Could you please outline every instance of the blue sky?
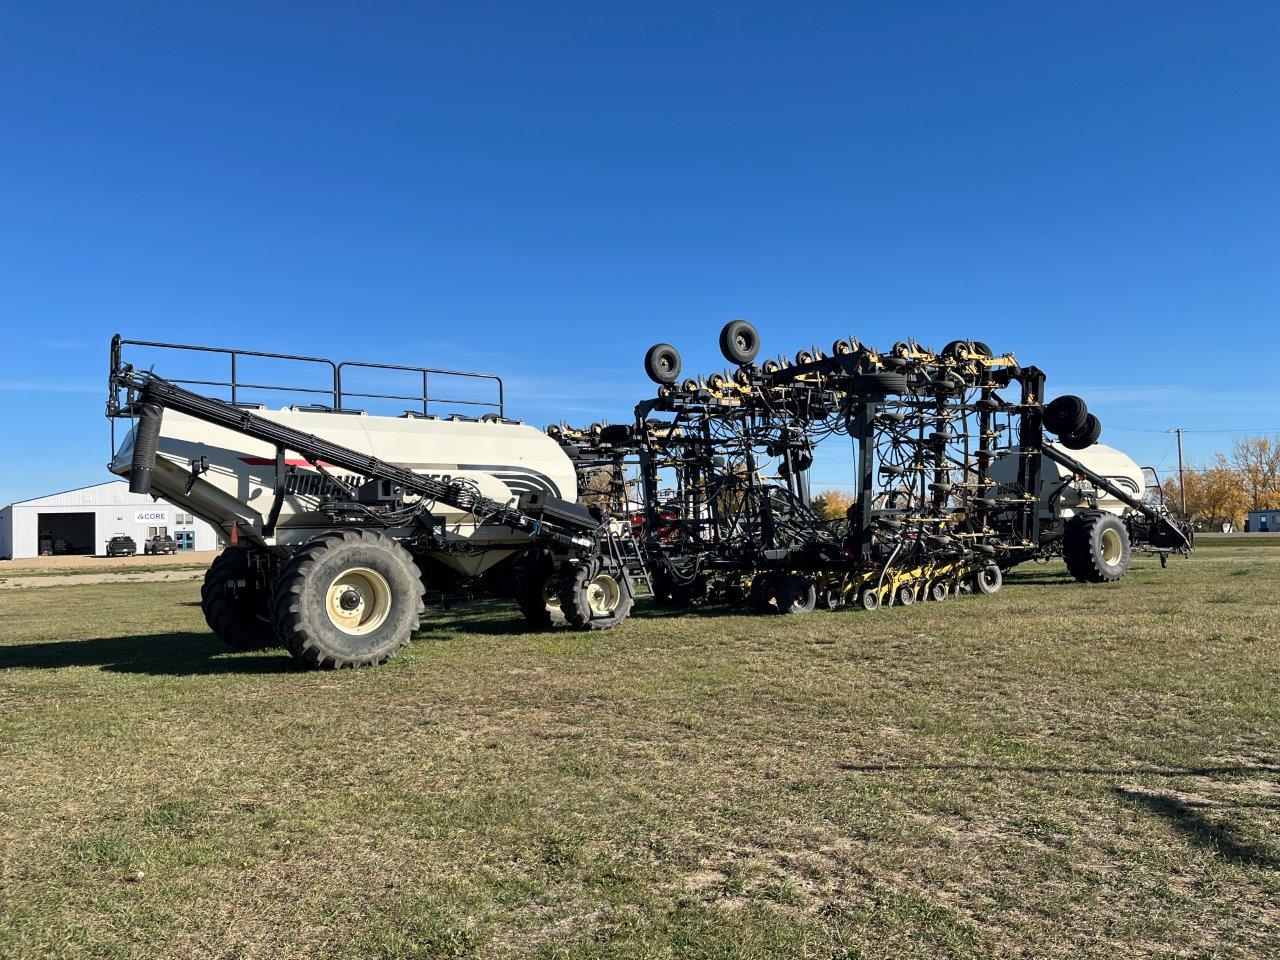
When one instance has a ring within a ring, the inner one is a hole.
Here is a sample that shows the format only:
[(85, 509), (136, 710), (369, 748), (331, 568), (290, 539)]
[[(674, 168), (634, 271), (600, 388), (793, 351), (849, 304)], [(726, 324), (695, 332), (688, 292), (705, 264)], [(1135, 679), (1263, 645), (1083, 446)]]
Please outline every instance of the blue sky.
[[(1047, 370), (1052, 392), (1082, 392), (1104, 421), (1104, 438), (1147, 462), (1173, 463), (1167, 428), (1280, 430), (1280, 263), (1279, 7), (1274, 4), (467, 4), (8, 4), (0, 18), (0, 326), (5, 330), (7, 438), (0, 460), (0, 503), (103, 479), (108, 442), (103, 409), (107, 339), (118, 329), (130, 336), (497, 371), (507, 377), (510, 412), (537, 423), (622, 419), (648, 390), (641, 355), (657, 339), (676, 343), (692, 371), (722, 369), (714, 341), (722, 323), (740, 315), (759, 325), (767, 351), (787, 353), (849, 333), (884, 347), (908, 334), (933, 345), (973, 336)], [(1201, 460), (1231, 440), (1227, 433), (1189, 433), (1187, 454)], [(818, 486), (846, 484), (842, 470), (820, 463)]]

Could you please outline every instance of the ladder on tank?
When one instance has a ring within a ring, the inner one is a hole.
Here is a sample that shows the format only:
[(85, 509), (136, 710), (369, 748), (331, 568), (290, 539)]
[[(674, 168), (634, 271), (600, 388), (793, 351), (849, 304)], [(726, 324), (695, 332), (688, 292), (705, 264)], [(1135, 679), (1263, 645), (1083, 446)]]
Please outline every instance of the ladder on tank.
[[(654, 596), (652, 581), (645, 562), (643, 552), (635, 537), (630, 521), (623, 519), (624, 532), (620, 534), (616, 532), (611, 524), (608, 532), (607, 545), (611, 558), (616, 565), (627, 573), (627, 582), (633, 598)], [(636, 592), (636, 586), (643, 586), (644, 592)]]

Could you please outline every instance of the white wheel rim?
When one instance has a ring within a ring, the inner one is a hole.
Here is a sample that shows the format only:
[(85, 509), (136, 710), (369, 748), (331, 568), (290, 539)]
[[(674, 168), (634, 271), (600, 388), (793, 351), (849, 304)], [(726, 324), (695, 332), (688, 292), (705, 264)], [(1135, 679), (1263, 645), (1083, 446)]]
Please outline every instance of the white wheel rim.
[(601, 573), (594, 578), (587, 587), (587, 598), (588, 604), (594, 616), (608, 616), (616, 610), (621, 598), (621, 589), (617, 580), (609, 574)]
[(368, 568), (359, 567), (345, 570), (334, 579), (326, 591), (326, 611), (331, 623), (342, 632), (355, 636), (366, 635), (376, 630), (386, 622), (391, 610), (391, 589), (387, 580), (378, 572)]
[(1113, 528), (1109, 528), (1102, 531), (1101, 542), (1102, 560), (1109, 566), (1115, 566), (1121, 561), (1123, 554), (1123, 544), (1119, 532)]

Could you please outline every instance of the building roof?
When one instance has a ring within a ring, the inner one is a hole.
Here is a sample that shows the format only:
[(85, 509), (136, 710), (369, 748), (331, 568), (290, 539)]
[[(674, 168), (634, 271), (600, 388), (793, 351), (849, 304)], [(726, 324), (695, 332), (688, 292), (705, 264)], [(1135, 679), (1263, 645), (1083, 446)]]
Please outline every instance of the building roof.
[(13, 507), (117, 505), (124, 504), (150, 505), (156, 501), (148, 494), (134, 494), (129, 492), (127, 483), (122, 480), (113, 480), (75, 488), (15, 502), (9, 505)]

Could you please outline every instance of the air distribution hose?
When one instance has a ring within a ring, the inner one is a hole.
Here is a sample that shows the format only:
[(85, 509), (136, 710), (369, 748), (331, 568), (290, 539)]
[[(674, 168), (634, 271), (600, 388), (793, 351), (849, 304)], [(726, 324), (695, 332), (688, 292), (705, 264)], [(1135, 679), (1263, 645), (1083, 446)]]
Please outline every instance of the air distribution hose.
[(141, 494), (150, 493), (163, 412), (163, 407), (156, 403), (145, 403), (141, 406), (135, 431), (133, 452), (129, 480), (130, 493)]

